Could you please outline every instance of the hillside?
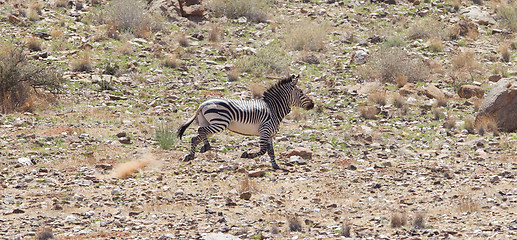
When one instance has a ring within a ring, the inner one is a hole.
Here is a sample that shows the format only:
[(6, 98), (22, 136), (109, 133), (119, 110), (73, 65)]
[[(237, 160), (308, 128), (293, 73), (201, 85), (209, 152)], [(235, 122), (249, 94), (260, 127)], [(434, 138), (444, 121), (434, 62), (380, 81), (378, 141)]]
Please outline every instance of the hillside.
[[(515, 132), (499, 131), (493, 119), (474, 120), (484, 98), (500, 79), (517, 76), (517, 2), (501, 0), (403, 1), (310, 0), (298, 1), (225, 0), (172, 2), (163, 0), (137, 1), (128, 0), (48, 1), (0, 1), (0, 69), (2, 113), (0, 117), (0, 239), (212, 239), (326, 239), (357, 238), (380, 239), (517, 239), (517, 136)], [(300, 74), (299, 87), (315, 101), (315, 109), (308, 111), (296, 108), (283, 120), (279, 133), (273, 141), (278, 163), (284, 170), (272, 170), (267, 154), (252, 160), (240, 158), (242, 152), (258, 150), (258, 138), (239, 135), (228, 131), (211, 137), (212, 151), (196, 154), (195, 160), (184, 162), (197, 126), (191, 126), (181, 141), (175, 137), (176, 129), (194, 114), (199, 104), (210, 98), (254, 99), (274, 83), (291, 74)], [(481, 94), (471, 97), (458, 94), (464, 85)], [(22, 84), (7, 88), (10, 79), (16, 79)], [(297, 148), (310, 153), (288, 156)]]

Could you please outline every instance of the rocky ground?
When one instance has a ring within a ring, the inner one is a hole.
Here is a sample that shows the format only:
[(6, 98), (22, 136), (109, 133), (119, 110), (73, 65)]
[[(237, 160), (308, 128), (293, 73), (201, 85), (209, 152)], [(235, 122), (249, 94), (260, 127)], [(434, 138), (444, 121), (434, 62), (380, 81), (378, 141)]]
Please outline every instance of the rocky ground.
[[(5, 2), (0, 4), (0, 31), (5, 41), (20, 44), (37, 41), (41, 48), (26, 51), (31, 61), (62, 70), (66, 81), (62, 93), (55, 95), (41, 91), (26, 110), (2, 114), (0, 118), (0, 213), (0, 239), (258, 239), (336, 239), (345, 238), (396, 239), (517, 239), (517, 135), (473, 122), (483, 98), (466, 96), (459, 90), (466, 84), (475, 91), (488, 92), (500, 78), (515, 76), (515, 30), (501, 16), (501, 1), (395, 1), (306, 1), (281, 1), (269, 2), (266, 20), (216, 15), (212, 5), (191, 5), (187, 10), (192, 20), (174, 14), (152, 20), (155, 28), (129, 33), (113, 29), (113, 22), (102, 20), (106, 3), (93, 1)], [(194, 134), (195, 127), (188, 128), (184, 140), (170, 139), (172, 147), (165, 151), (156, 137), (161, 130), (170, 133), (193, 114), (200, 102), (215, 97), (250, 99), (265, 87), (290, 73), (301, 73), (300, 85), (317, 104), (312, 111), (296, 109), (284, 121), (274, 142), (279, 164), (288, 171), (272, 171), (267, 156), (251, 160), (238, 158), (242, 152), (259, 148), (257, 139), (228, 132), (212, 137), (212, 150), (189, 162), (180, 161), (190, 148), (187, 139)], [(391, 59), (380, 54), (387, 47), (404, 52), (404, 58)], [(150, 1), (154, 12), (175, 10), (164, 2)], [(385, 79), (380, 66), (386, 66), (395, 77)], [(422, 66), (404, 59), (408, 57), (421, 60)], [(250, 64), (252, 56), (261, 56), (260, 61)]]

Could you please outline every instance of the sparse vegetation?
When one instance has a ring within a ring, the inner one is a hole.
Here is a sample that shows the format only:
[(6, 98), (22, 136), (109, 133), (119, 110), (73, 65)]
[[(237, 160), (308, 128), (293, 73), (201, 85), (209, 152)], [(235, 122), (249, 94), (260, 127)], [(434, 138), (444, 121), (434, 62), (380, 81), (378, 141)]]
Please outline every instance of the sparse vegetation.
[(38, 38), (30, 37), (31, 38), (27, 38), (26, 43), (29, 50), (34, 51), (41, 51), (41, 42)]
[(255, 54), (239, 59), (236, 65), (239, 70), (246, 72), (254, 73), (256, 75), (270, 74), (274, 74), (283, 75), (287, 73), (290, 60), (289, 56), (276, 44), (273, 44), (257, 50)]
[(174, 145), (176, 141), (176, 130), (171, 124), (165, 123), (162, 124), (156, 127), (155, 132), (155, 140), (160, 148), (166, 150), (167, 150), (171, 149)]
[(405, 213), (393, 213), (392, 215), (390, 224), (392, 228), (399, 228), (406, 225), (407, 223), (407, 217)]
[(91, 52), (82, 52), (72, 61), (71, 66), (71, 70), (77, 72), (88, 72), (92, 70)]
[(141, 0), (113, 0), (106, 8), (106, 20), (109, 24), (117, 29), (121, 32), (127, 32), (131, 33), (137, 37), (147, 37), (150, 33), (159, 23), (155, 22), (150, 13), (146, 9), (146, 3)]
[(286, 41), (291, 48), (295, 50), (318, 51), (322, 51), (325, 47), (324, 43), (327, 33), (326, 26), (323, 24), (319, 24), (308, 20), (304, 20), (295, 24), (286, 37)]
[(302, 226), (297, 216), (292, 216), (287, 218), (288, 223), (289, 231), (294, 232), (301, 232), (302, 230)]
[(497, 16), (498, 19), (500, 24), (505, 27), (514, 32), (517, 31), (517, 4), (516, 2), (512, 2), (508, 4), (507, 4), (503, 2), (496, 8)]
[(257, 22), (265, 22), (268, 18), (268, 12), (270, 12), (270, 1), (266, 0), (251, 0), (247, 1), (231, 0), (210, 0), (207, 4), (208, 9), (209, 9), (218, 17), (225, 16), (232, 19), (237, 19), (241, 17), (246, 17), (248, 21)]
[(426, 228), (425, 221), (425, 217), (423, 213), (420, 212), (416, 214), (413, 220), (413, 228), (418, 229), (424, 229)]
[(360, 105), (359, 110), (361, 117), (365, 118), (366, 119), (377, 119), (376, 115), (377, 115), (379, 111), (377, 107), (378, 106), (361, 106)]

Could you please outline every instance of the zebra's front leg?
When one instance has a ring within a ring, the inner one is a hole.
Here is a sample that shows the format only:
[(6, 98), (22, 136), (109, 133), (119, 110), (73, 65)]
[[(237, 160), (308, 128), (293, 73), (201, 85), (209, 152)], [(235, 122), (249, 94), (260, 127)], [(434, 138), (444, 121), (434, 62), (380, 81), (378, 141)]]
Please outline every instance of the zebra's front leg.
[(270, 159), (273, 169), (280, 169), (280, 168), (276, 162), (275, 160), (274, 147), (273, 149), (272, 139), (270, 139), (268, 143), (268, 154), (270, 158)]
[(250, 153), (246, 152), (246, 151), (242, 153), (241, 158), (255, 158), (255, 157), (264, 155), (267, 152), (268, 148), (268, 141), (267, 137), (261, 136), (260, 139), (260, 148), (259, 152), (254, 153)]

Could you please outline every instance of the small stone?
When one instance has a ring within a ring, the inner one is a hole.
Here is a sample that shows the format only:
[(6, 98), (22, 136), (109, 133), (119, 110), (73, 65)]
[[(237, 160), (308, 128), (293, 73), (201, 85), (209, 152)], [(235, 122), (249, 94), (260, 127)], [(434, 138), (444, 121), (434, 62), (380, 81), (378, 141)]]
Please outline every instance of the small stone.
[(119, 100), (126, 100), (129, 98), (125, 96), (109, 95), (108, 95), (111, 101), (112, 100), (116, 100), (114, 101)]
[(261, 177), (265, 176), (265, 171), (261, 170), (257, 170), (259, 171), (252, 171), (248, 173), (248, 176), (251, 177)]
[(12, 213), (15, 214), (19, 214), (24, 213), (26, 212), (22, 209), (16, 208), (18, 209), (14, 209)]
[(347, 169), (352, 170), (357, 170), (357, 167), (355, 165), (351, 164), (347, 167)]
[(22, 158), (18, 158), (18, 163), (23, 164), (21, 165), (28, 166), (33, 165), (33, 163), (30, 158), (24, 157), (20, 157)]
[(489, 77), (489, 81), (494, 82), (500, 81), (499, 80), (503, 77), (500, 75), (493, 75)]
[(313, 154), (311, 150), (307, 148), (303, 147), (297, 147), (295, 148), (290, 150), (286, 153), (286, 157), (297, 156), (299, 156), (305, 159), (311, 159)]
[(250, 199), (252, 195), (251, 192), (247, 191), (246, 192), (242, 192), (239, 197), (244, 200), (248, 200)]
[(119, 138), (128, 136), (127, 135), (127, 133), (125, 132), (119, 132), (121, 133), (117, 133), (116, 136)]
[(122, 137), (118, 139), (119, 142), (123, 144), (131, 144), (131, 140), (130, 138), (126, 136), (127, 137)]
[(143, 212), (141, 211), (130, 211), (128, 215), (131, 216), (137, 216)]

